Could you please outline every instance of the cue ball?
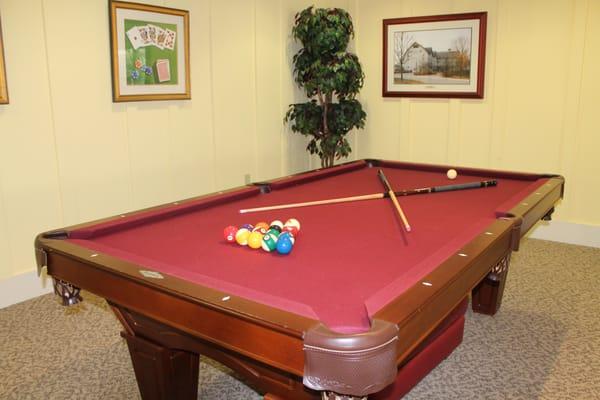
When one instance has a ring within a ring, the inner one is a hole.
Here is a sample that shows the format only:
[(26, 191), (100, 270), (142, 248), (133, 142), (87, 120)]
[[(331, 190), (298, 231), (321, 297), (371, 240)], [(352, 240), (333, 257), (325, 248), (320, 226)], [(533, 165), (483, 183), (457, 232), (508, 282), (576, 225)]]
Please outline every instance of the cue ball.
[(456, 178), (457, 176), (458, 175), (456, 170), (454, 169), (449, 169), (447, 172), (447, 177), (452, 180)]

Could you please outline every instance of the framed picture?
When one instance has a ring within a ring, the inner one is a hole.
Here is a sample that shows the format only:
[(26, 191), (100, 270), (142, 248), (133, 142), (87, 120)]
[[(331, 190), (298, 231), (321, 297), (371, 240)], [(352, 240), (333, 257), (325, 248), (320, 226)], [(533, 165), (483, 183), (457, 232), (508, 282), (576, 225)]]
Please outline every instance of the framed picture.
[(191, 99), (189, 64), (189, 11), (180, 10), (149, 5), (117, 1), (110, 1), (110, 24), (113, 98), (113, 102)]
[(4, 57), (4, 49), (2, 35), (2, 27), (0, 22), (0, 104), (9, 104), (6, 76), (6, 71)]
[(487, 12), (387, 19), (383, 19), (383, 88), (382, 93), (384, 97), (431, 97), (454, 98), (484, 98), (484, 78)]

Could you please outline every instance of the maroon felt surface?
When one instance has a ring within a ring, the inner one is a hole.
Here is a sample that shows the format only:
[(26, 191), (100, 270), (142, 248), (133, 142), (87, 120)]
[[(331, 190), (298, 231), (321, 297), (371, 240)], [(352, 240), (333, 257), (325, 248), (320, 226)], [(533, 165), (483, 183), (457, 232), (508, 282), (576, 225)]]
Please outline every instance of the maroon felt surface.
[[(409, 234), (404, 232), (390, 200), (385, 199), (246, 214), (239, 214), (238, 209), (381, 192), (382, 186), (377, 176), (377, 168), (348, 168), (340, 174), (328, 177), (315, 176), (315, 180), (296, 185), (289, 185), (294, 179), (278, 182), (271, 193), (261, 194), (255, 189), (244, 189), (238, 194), (226, 194), (218, 201), (204, 200), (164, 210), (147, 212), (131, 219), (125, 218), (72, 232), (70, 241), (91, 249), (124, 259), (164, 273), (313, 318), (318, 318), (332, 329), (344, 332), (366, 331), (370, 324), (370, 316), (399, 294), (414, 284), (492, 223), (496, 216), (509, 209), (546, 180), (527, 177), (521, 179), (499, 178), (497, 187), (398, 198), (413, 229)], [(226, 243), (221, 235), (225, 226), (279, 219), (284, 221), (292, 216), (301, 222), (301, 231), (291, 254), (284, 256)], [(383, 170), (395, 190), (497, 178), (460, 174), (456, 180), (450, 182), (441, 172), (387, 167)]]

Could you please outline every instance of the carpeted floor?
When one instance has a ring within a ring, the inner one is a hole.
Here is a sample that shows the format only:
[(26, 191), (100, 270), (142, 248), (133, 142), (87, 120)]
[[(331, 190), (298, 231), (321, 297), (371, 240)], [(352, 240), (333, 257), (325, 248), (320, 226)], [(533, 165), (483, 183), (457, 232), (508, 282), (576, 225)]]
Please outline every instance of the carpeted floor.
[[(514, 255), (501, 310), (494, 318), (468, 312), (463, 344), (405, 397), (409, 400), (428, 399), (600, 399), (600, 249), (529, 239), (525, 240), (520, 251)], [(140, 399), (126, 346), (119, 334), (120, 326), (102, 299), (86, 293), (84, 302), (76, 307), (66, 308), (60, 306), (53, 295), (47, 295), (0, 310), (0, 399)], [(230, 374), (228, 370), (209, 360), (201, 359), (199, 399), (258, 399), (262, 398)]]

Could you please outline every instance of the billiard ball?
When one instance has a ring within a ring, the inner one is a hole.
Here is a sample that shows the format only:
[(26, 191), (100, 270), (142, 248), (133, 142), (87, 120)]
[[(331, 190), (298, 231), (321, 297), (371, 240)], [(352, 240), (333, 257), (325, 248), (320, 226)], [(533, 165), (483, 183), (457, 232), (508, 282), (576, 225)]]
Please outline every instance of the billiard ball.
[(253, 230), (251, 231), (254, 232), (259, 232), (263, 235), (266, 234), (267, 230), (268, 229), (266, 229), (261, 226), (262, 227), (255, 226)]
[(284, 224), (279, 220), (275, 220), (270, 223), (270, 228), (278, 227), (281, 232), (282, 227), (283, 229)]
[(265, 233), (270, 234), (276, 237), (279, 237), (280, 233), (281, 235), (281, 230), (277, 227), (272, 227)]
[(223, 233), (225, 240), (230, 243), (235, 242), (236, 232), (237, 234), (238, 228), (235, 226), (228, 226), (224, 229)]
[(265, 252), (270, 252), (276, 249), (277, 245), (277, 236), (267, 233), (267, 234), (263, 236), (261, 245), (263, 250), (267, 251)]
[(250, 234), (247, 241), (249, 247), (253, 249), (257, 249), (261, 248), (262, 244), (263, 234), (258, 231), (255, 231), (251, 233)]
[(294, 235), (293, 235), (289, 232), (283, 232), (278, 238), (278, 240), (287, 239), (285, 240), (290, 240), (293, 245), (295, 243), (295, 239)]
[(287, 226), (284, 226), (283, 230), (282, 234), (283, 233), (287, 232), (292, 234), (293, 236), (297, 236), (298, 232), (298, 228), (294, 227), (296, 226), (289, 225), (285, 225)]
[(261, 228), (265, 229), (265, 231), (269, 229), (269, 224), (266, 222), (262, 221), (257, 223), (254, 225), (255, 230), (257, 228)]
[(454, 169), (449, 169), (447, 172), (447, 177), (452, 180), (456, 178), (457, 176), (457, 171)]
[(238, 244), (244, 246), (248, 244), (248, 239), (251, 233), (247, 228), (241, 228), (236, 232), (235, 237), (235, 239)]
[(292, 226), (296, 227), (299, 232), (300, 228), (300, 224), (298, 220), (294, 218), (290, 218), (285, 222), (284, 227), (287, 226)]
[(277, 242), (277, 246), (276, 248), (278, 253), (283, 254), (283, 255), (288, 254), (291, 252), (294, 245), (290, 237), (288, 237), (284, 234), (282, 234), (278, 240)]
[(254, 228), (255, 227), (251, 224), (244, 224), (240, 227), (243, 228), (244, 228), (250, 231), (251, 232)]

